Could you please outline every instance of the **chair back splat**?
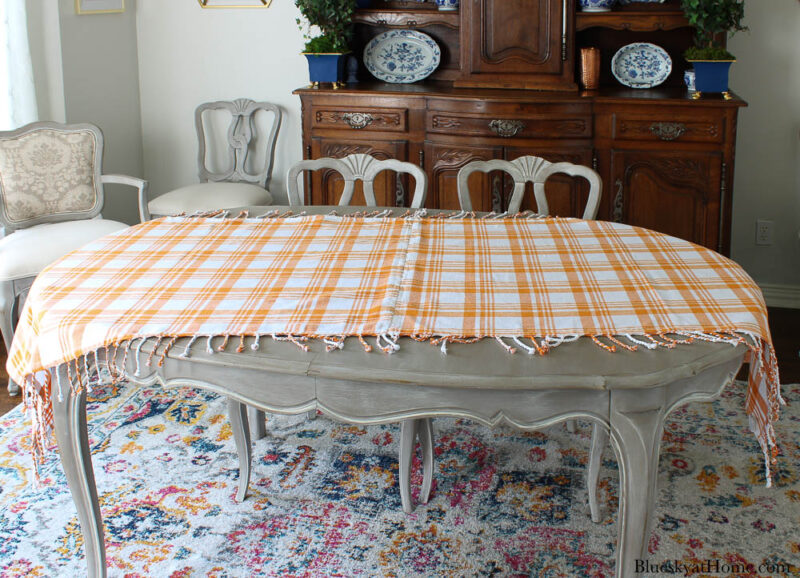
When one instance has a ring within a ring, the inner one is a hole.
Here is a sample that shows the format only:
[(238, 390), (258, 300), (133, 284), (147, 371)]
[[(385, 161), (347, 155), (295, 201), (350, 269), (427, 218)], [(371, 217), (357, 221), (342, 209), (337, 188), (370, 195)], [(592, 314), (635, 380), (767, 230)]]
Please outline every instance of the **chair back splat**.
[[(275, 144), (282, 119), (282, 113), (278, 106), (267, 102), (254, 102), (253, 100), (241, 98), (233, 101), (216, 101), (199, 105), (195, 112), (195, 124), (198, 140), (198, 168), (200, 180), (208, 182), (249, 182), (268, 188), (274, 162)], [(210, 123), (205, 123), (205, 118), (215, 111), (224, 110), (231, 113), (226, 133), (226, 150), (221, 152), (225, 153), (227, 170), (215, 171), (208, 165), (209, 144), (206, 138)], [(258, 133), (256, 129), (256, 116), (261, 111), (267, 111), (273, 114), (270, 131), (264, 142), (263, 163), (257, 163), (258, 170), (250, 171), (247, 162), (253, 149), (254, 139)]]
[(602, 192), (602, 182), (598, 173), (589, 167), (566, 162), (552, 163), (542, 158), (534, 156), (522, 156), (512, 161), (500, 160), (478, 161), (472, 162), (462, 167), (457, 176), (457, 185), (459, 201), (462, 210), (471, 211), (472, 205), (468, 185), (469, 176), (475, 172), (504, 171), (512, 177), (514, 184), (513, 191), (506, 212), (515, 213), (520, 211), (527, 181), (533, 183), (534, 193), (538, 214), (550, 214), (545, 191), (545, 182), (551, 175), (559, 173), (586, 178), (590, 185), (588, 200), (582, 216), (583, 219), (594, 219), (597, 213)]
[(290, 205), (303, 206), (304, 202), (298, 186), (298, 177), (303, 171), (325, 169), (331, 169), (340, 173), (344, 182), (344, 189), (338, 204), (344, 206), (351, 204), (355, 187), (355, 182), (360, 179), (363, 183), (363, 189), (366, 206), (377, 206), (374, 190), (374, 182), (377, 175), (386, 170), (409, 174), (414, 178), (415, 187), (410, 208), (420, 208), (424, 206), (427, 193), (427, 177), (423, 170), (415, 164), (394, 159), (380, 160), (366, 154), (353, 154), (340, 159), (328, 157), (311, 160), (302, 160), (289, 169), (287, 176), (287, 191)]

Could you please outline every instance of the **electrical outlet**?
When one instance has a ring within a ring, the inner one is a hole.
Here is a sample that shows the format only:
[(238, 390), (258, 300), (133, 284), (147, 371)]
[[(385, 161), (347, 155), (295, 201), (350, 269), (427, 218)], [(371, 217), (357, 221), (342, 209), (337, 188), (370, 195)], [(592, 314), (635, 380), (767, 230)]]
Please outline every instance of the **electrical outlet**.
[(756, 232), (755, 245), (773, 245), (773, 230), (774, 224), (773, 220), (759, 219), (756, 222)]

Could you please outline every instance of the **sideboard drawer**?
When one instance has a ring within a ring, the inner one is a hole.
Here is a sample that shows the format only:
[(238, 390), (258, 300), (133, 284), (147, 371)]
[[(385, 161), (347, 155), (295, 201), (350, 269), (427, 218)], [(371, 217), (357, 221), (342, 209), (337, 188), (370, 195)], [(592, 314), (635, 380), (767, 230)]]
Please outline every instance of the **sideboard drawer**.
[(448, 111), (427, 111), (427, 133), (454, 134), (461, 136), (512, 138), (580, 139), (592, 137), (592, 122), (590, 117), (562, 116), (554, 116), (543, 114), (531, 115), (505, 114), (470, 116)]
[(407, 109), (403, 108), (351, 107), (339, 107), (313, 106), (312, 111), (312, 128), (321, 128), (349, 129), (361, 131), (408, 132), (408, 118)]
[(719, 144), (725, 140), (725, 124), (723, 115), (714, 115), (705, 110), (702, 115), (696, 115), (684, 113), (665, 115), (640, 115), (633, 113), (618, 113), (613, 116), (613, 139), (618, 140), (646, 141), (714, 143)]

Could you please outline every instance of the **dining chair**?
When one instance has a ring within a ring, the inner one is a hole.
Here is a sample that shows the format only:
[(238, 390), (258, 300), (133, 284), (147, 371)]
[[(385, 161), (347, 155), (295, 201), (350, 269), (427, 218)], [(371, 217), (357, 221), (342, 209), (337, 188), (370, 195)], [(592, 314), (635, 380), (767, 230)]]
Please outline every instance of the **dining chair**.
[[(552, 163), (537, 156), (524, 156), (511, 161), (502, 160), (476, 161), (469, 163), (460, 169), (457, 175), (457, 189), (461, 211), (473, 211), (468, 186), (469, 176), (475, 172), (506, 171), (513, 180), (514, 186), (507, 210), (508, 214), (519, 212), (525, 191), (526, 183), (532, 182), (538, 214), (549, 214), (544, 184), (551, 175), (559, 173), (585, 178), (589, 182), (590, 190), (582, 219), (593, 220), (596, 216), (602, 191), (602, 182), (598, 173), (589, 167), (566, 162)], [(403, 436), (416, 436), (421, 445), (423, 468), (423, 484), (420, 494), (426, 502), (431, 482), (428, 478), (433, 468), (433, 429), (430, 417), (404, 421)], [(608, 439), (608, 432), (601, 426), (593, 425), (592, 447), (587, 472), (587, 485), (591, 517), (594, 522), (600, 522), (600, 514), (596, 494), (602, 450)], [(410, 470), (403, 468), (403, 464), (410, 464), (414, 438), (400, 445), (400, 482), (401, 490), (410, 486)], [(567, 429), (574, 433), (576, 420), (567, 420)]]
[[(269, 191), (275, 151), (275, 145), (283, 114), (278, 106), (267, 102), (255, 102), (249, 99), (237, 99), (233, 101), (217, 101), (200, 104), (195, 111), (195, 125), (198, 142), (198, 167), (200, 183), (188, 185), (165, 193), (153, 199), (149, 204), (150, 214), (159, 216), (210, 211), (248, 205), (268, 205), (272, 203), (272, 197)], [(265, 122), (270, 132), (258, 130)]]
[[(299, 192), (298, 177), (305, 171), (328, 169), (337, 171), (344, 181), (344, 188), (338, 204), (343, 207), (349, 205), (352, 201), (356, 181), (362, 180), (366, 206), (373, 207), (377, 206), (373, 186), (376, 176), (386, 169), (401, 173), (408, 173), (414, 178), (415, 187), (410, 208), (421, 208), (424, 204), (427, 192), (427, 177), (423, 170), (414, 164), (393, 159), (381, 160), (365, 154), (353, 154), (340, 159), (327, 157), (313, 160), (302, 160), (291, 167), (287, 174), (287, 189), (290, 206), (303, 206), (302, 196)], [(419, 438), (422, 448), (428, 447), (432, 450), (423, 455), (424, 476), (421, 494), (423, 503), (427, 502), (431, 487), (433, 458), (432, 447), (432, 432), (430, 428), (430, 420), (404, 420), (401, 426), (399, 475), (402, 509), (408, 513), (414, 511), (410, 491), (410, 469), (415, 439)], [(259, 440), (265, 436), (265, 416), (263, 411), (250, 407), (248, 411), (252, 437)], [(316, 412), (309, 412), (309, 418), (314, 419)]]
[(298, 176), (305, 171), (328, 169), (336, 170), (341, 176), (344, 182), (344, 188), (338, 204), (343, 207), (351, 204), (355, 188), (356, 181), (362, 181), (365, 201), (366, 206), (375, 207), (377, 203), (374, 192), (374, 182), (377, 175), (386, 170), (409, 174), (414, 178), (415, 187), (410, 208), (423, 208), (427, 193), (427, 177), (424, 171), (415, 164), (394, 159), (380, 160), (366, 154), (354, 154), (341, 158), (324, 157), (312, 160), (303, 160), (298, 162), (290, 168), (287, 174), (287, 186), (289, 205), (300, 206), (304, 205), (303, 197), (298, 188)]
[[(53, 261), (91, 241), (127, 228), (128, 224), (101, 218), (104, 205), (104, 184), (121, 184), (135, 187), (138, 191), (139, 216), (142, 221), (149, 219), (147, 207), (148, 182), (141, 179), (120, 175), (102, 175), (103, 136), (99, 128), (91, 124), (64, 124), (52, 122), (34, 122), (15, 130), (0, 132), (0, 223), (5, 231), (0, 243), (0, 325), (6, 350), (10, 350), (22, 300), (39, 272)], [(9, 380), (8, 390), (11, 395), (19, 394), (19, 385)]]
[(540, 157), (532, 156), (523, 156), (511, 161), (497, 159), (486, 161), (476, 161), (469, 163), (460, 169), (457, 175), (457, 186), (460, 208), (465, 211), (472, 211), (471, 199), (468, 188), (468, 178), (474, 172), (506, 171), (513, 179), (514, 187), (506, 212), (511, 213), (519, 213), (525, 191), (526, 182), (532, 183), (538, 213), (546, 215), (549, 211), (545, 190), (545, 183), (550, 176), (559, 173), (586, 178), (590, 185), (589, 196), (582, 217), (583, 219), (592, 220), (596, 217), (602, 192), (602, 182), (598, 173), (589, 167), (567, 162), (552, 163)]

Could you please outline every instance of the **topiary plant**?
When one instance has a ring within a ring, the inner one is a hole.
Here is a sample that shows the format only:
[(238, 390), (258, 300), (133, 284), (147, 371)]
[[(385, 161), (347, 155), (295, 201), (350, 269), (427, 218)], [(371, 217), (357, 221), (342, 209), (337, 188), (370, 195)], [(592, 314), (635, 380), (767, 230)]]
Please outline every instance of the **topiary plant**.
[(734, 56), (723, 47), (722, 42), (729, 32), (732, 36), (736, 31), (748, 30), (741, 23), (744, 16), (744, 0), (681, 0), (681, 6), (688, 21), (695, 29), (695, 37), (696, 47), (689, 48), (685, 53), (686, 60), (734, 60)]
[(304, 33), (305, 45), (304, 52), (311, 53), (341, 53), (349, 51), (349, 45), (352, 29), (352, 18), (355, 8), (355, 0), (294, 0), (303, 17), (297, 19), (297, 24)]

